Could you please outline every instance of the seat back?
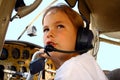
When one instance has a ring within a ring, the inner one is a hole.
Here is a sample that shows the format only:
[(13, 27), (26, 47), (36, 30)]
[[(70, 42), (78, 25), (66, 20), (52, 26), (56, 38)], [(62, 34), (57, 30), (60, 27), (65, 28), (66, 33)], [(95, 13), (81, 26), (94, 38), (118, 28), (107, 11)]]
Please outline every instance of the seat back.
[(120, 80), (120, 68), (116, 68), (118, 69), (115, 69), (109, 72), (109, 74), (107, 76), (109, 80)]

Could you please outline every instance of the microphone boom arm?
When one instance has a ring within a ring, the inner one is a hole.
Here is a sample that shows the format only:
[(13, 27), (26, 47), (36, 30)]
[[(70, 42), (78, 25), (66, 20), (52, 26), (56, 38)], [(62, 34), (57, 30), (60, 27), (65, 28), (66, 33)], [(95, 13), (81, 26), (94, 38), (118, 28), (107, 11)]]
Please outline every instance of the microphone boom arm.
[(46, 55), (49, 55), (48, 52), (56, 51), (56, 52), (69, 53), (80, 52), (81, 53), (87, 50), (89, 50), (93, 48), (94, 47), (92, 47), (88, 49), (81, 50), (77, 51), (67, 51), (54, 48), (52, 45), (46, 45), (48, 46), (44, 46), (46, 47), (44, 48), (46, 53), (48, 54)]

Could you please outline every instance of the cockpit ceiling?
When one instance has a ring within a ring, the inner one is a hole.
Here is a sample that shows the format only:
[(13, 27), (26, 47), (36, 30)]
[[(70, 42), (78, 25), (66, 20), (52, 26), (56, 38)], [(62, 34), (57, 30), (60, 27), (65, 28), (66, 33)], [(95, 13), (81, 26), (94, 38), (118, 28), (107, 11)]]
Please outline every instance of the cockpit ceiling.
[(94, 27), (99, 31), (104, 34), (105, 32), (106, 34), (104, 35), (110, 36), (108, 37), (116, 38), (120, 39), (120, 31), (119, 33), (120, 29), (120, 0), (109, 0), (111, 1), (107, 0), (85, 0), (87, 5), (91, 12), (90, 13), (91, 26)]
[[(120, 31), (119, 33), (120, 29), (120, 0), (78, 0), (79, 2), (78, 7), (79, 5), (79, 10), (85, 15), (88, 20), (90, 20), (91, 24), (91, 27), (95, 27), (97, 31), (98, 30), (101, 33), (106, 35), (107, 32), (107, 36), (111, 37), (115, 38), (113, 37), (120, 39)], [(71, 5), (74, 2), (72, 2), (73, 0), (71, 0)], [(70, 2), (70, 0), (65, 0), (69, 2)], [(113, 33), (114, 31), (114, 34), (111, 34)], [(116, 32), (117, 30), (117, 34)], [(110, 33), (111, 31), (112, 33)], [(77, 0), (74, 0), (75, 1)]]

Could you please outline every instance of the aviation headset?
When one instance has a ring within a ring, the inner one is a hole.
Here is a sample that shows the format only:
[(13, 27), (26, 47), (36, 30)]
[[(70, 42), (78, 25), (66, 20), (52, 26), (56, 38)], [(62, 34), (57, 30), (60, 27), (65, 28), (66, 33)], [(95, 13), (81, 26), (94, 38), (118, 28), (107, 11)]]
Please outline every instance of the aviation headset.
[(77, 33), (77, 36), (75, 50), (78, 51), (82, 51), (81, 54), (82, 54), (93, 48), (92, 42), (93, 36), (93, 34), (91, 30), (89, 30), (89, 24), (84, 28), (80, 26)]

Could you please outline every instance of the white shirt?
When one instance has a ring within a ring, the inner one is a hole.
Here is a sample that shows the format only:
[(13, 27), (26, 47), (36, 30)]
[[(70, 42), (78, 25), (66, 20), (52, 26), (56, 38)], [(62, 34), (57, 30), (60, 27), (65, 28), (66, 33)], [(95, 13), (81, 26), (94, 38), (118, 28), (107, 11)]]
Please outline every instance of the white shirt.
[(107, 78), (96, 62), (93, 56), (88, 53), (83, 53), (85, 54), (79, 55), (70, 59), (65, 62), (64, 63), (57, 71), (56, 73), (55, 80), (108, 80)]

